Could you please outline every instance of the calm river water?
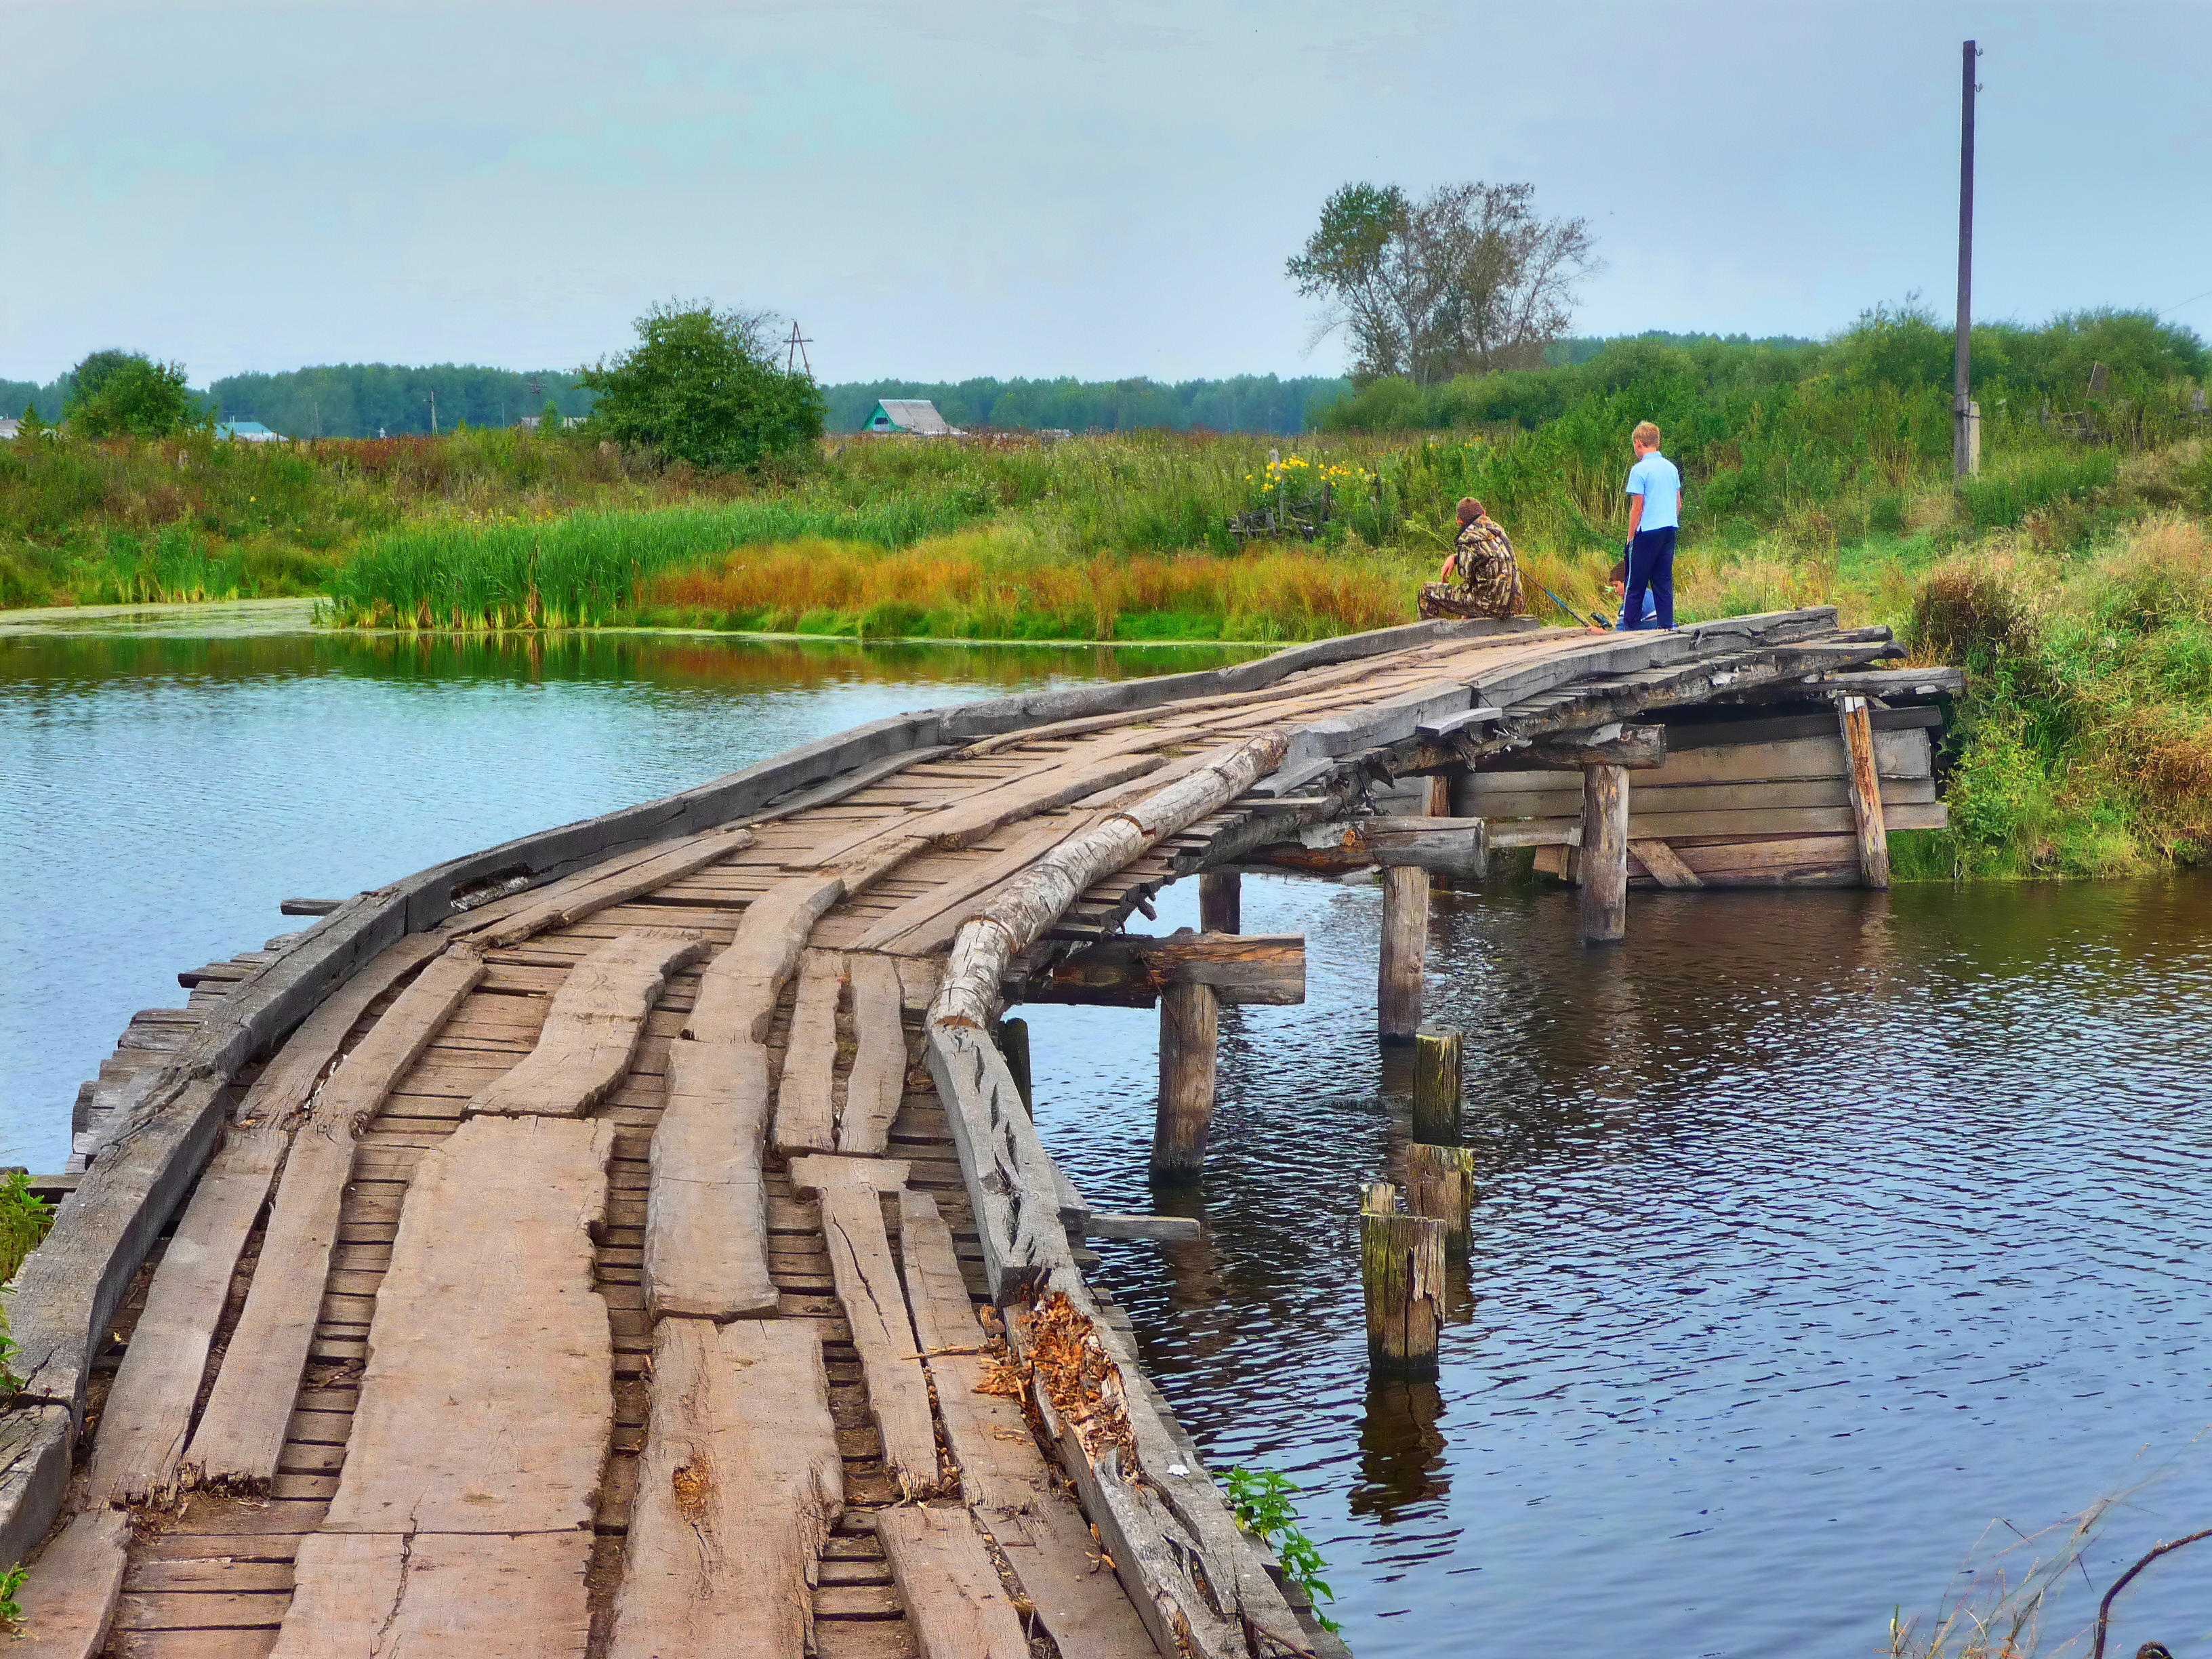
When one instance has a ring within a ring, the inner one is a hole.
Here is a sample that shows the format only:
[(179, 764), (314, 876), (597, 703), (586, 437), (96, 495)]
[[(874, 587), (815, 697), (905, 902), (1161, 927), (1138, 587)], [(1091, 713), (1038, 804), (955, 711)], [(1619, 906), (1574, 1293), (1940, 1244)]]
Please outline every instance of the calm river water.
[[(1969, 1555), (2018, 1576), (2098, 1498), (2118, 1498), (2046, 1630), (2077, 1634), (2105, 1584), (2153, 1541), (2212, 1524), (2212, 1358), (2203, 1328), (2211, 1270), (2212, 884), (2202, 881), (1781, 895), (1638, 895), (1624, 948), (1579, 951), (1562, 895), (1500, 889), (1441, 897), (1431, 957), (1432, 1016), (1464, 1029), (1480, 1190), (1474, 1245), (1434, 1389), (1367, 1387), (1353, 1243), (1356, 1182), (1386, 1169), (1404, 1133), (1402, 1076), (1371, 1041), (1376, 891), (1309, 881), (1248, 880), (1245, 927), (1309, 935), (1310, 1000), (1300, 1008), (1224, 1010), (1222, 1101), (1207, 1179), (1196, 1190), (1147, 1192), (1152, 1017), (1129, 1011), (1029, 1009), (1045, 1135), (1097, 1203), (1204, 1214), (1201, 1245), (1108, 1245), (1103, 1276), (1132, 1310), (1148, 1364), (1213, 1460), (1291, 1473), (1358, 1654), (1844, 1659), (1887, 1651), (1891, 1612), (1932, 1609)], [(9, 880), (0, 916), (0, 1153), (40, 1166), (63, 1156), (69, 1102), (133, 1009), (179, 1000), (172, 973), (276, 933), (282, 896), (339, 896), (504, 836), (678, 787), (878, 714), (1048, 680), (1191, 665), (1196, 655), (817, 647), (635, 637), (516, 648), (301, 635), (294, 612), (238, 611), (214, 639), (209, 616), (0, 629), (0, 839)], [(2212, 1652), (2212, 1558), (2178, 1553), (2123, 1597), (2109, 1651), (2161, 1639), (2182, 1659)], [(1170, 889), (1159, 927), (1195, 923), (1195, 894)]]

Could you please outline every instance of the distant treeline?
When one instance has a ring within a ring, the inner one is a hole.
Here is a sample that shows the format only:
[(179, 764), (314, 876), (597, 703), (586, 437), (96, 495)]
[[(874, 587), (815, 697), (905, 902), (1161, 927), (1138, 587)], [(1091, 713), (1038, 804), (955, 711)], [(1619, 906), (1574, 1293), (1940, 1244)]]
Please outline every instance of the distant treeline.
[(1290, 434), (1308, 430), (1315, 410), (1349, 393), (1352, 382), (1342, 377), (1279, 378), (1273, 374), (1162, 384), (1142, 377), (1116, 381), (978, 378), (951, 384), (890, 380), (824, 386), (831, 432), (861, 430), (876, 401), (884, 398), (929, 399), (949, 422), (961, 427), (988, 426), (1003, 428), (1127, 431), (1148, 428)]
[[(550, 399), (563, 417), (588, 414), (594, 395), (576, 386), (574, 370), (517, 371), (473, 365), (338, 364), (271, 374), (252, 373), (217, 379), (203, 393), (222, 420), (258, 422), (289, 437), (368, 437), (428, 433), (435, 428), (446, 432), (464, 422), (473, 427), (509, 426), (525, 416), (538, 416)], [(0, 411), (15, 416), (32, 403), (47, 420), (58, 420), (73, 387), (73, 377), (66, 373), (46, 385), (0, 380)]]

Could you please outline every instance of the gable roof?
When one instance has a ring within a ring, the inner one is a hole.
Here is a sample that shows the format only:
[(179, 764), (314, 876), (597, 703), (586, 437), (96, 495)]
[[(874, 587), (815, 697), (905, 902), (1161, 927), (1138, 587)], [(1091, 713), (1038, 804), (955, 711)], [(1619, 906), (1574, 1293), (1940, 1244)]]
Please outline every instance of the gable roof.
[(868, 430), (894, 429), (921, 435), (957, 435), (957, 430), (948, 424), (929, 400), (912, 399), (879, 399), (867, 422)]

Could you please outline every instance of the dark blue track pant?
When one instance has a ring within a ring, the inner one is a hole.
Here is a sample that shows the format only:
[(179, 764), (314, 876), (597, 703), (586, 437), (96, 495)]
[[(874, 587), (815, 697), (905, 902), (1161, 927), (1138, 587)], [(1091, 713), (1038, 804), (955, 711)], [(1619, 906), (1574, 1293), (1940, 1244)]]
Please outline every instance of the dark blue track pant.
[(1656, 628), (1674, 628), (1673, 566), (1677, 532), (1674, 526), (1637, 532), (1628, 550), (1626, 586), (1619, 626), (1622, 629), (1653, 625), (1630, 620), (1642, 616), (1647, 587), (1656, 599), (1657, 611)]

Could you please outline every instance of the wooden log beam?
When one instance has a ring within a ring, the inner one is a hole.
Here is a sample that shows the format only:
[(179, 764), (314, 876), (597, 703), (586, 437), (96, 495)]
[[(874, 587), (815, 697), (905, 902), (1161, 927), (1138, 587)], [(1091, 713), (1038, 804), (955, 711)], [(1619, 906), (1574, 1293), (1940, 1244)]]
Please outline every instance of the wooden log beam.
[(1166, 836), (1172, 836), (1235, 798), (1280, 762), (1287, 740), (1271, 732), (1223, 748), (1211, 759), (1135, 805), (1052, 849), (1024, 874), (996, 890), (988, 911), (966, 923), (957, 936), (929, 1018), (932, 1024), (951, 1023), (985, 1030), (998, 1010), (1006, 967), (1013, 956), (1036, 941), (1096, 879), (1127, 865)]
[(1620, 941), (1626, 933), (1629, 789), (1626, 770), (1612, 765), (1596, 765), (1585, 769), (1580, 860), (1581, 883), (1577, 928), (1584, 945)]
[(1218, 1064), (1218, 994), (1204, 983), (1176, 982), (1165, 988), (1160, 1000), (1159, 1085), (1155, 1133), (1150, 1164), (1153, 1176), (1171, 1180), (1194, 1180), (1201, 1172), (1215, 1099)]
[(1081, 1210), (1067, 1211), (1053, 1162), (1045, 1151), (1000, 1053), (981, 1029), (938, 1024), (928, 1028), (928, 1062), (947, 1116), (968, 1194), (975, 1210), (986, 1282), (994, 1301), (1004, 1305), (1047, 1280), (1056, 1269), (1072, 1267), (1066, 1227), (1084, 1220)]
[(1215, 991), (1223, 1004), (1279, 1006), (1302, 1004), (1306, 994), (1304, 934), (1247, 936), (1220, 933), (1192, 933), (1187, 931), (1163, 938), (1129, 934), (1084, 948), (1052, 963), (1042, 980), (1031, 978), (1022, 992), (1024, 1001), (1136, 1007), (1152, 1007), (1170, 985), (1203, 985)]
[(1665, 766), (1668, 754), (1668, 727), (1656, 724), (1625, 726), (1616, 725), (1595, 728), (1587, 735), (1569, 732), (1540, 738), (1528, 747), (1502, 750), (1482, 757), (1471, 769), (1481, 772), (1504, 770), (1549, 770), (1576, 771), (1592, 765), (1611, 765), (1630, 769), (1655, 769)]
[(1863, 884), (1871, 889), (1886, 890), (1890, 886), (1891, 875), (1884, 805), (1877, 769), (1875, 739), (1866, 698), (1856, 695), (1842, 697), (1838, 703), (1838, 719), (1850, 762), (1850, 792)]
[(1381, 951), (1378, 969), (1378, 1030), (1385, 1042), (1411, 1042), (1420, 1023), (1431, 895), (1430, 876), (1425, 869), (1394, 867), (1384, 870)]

